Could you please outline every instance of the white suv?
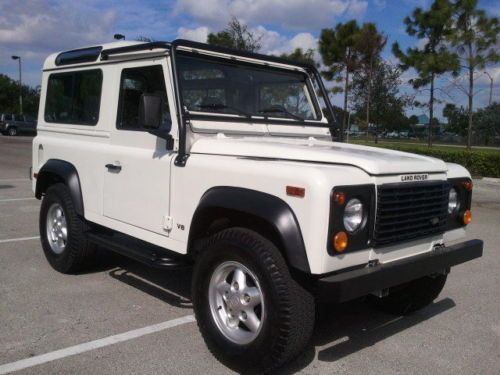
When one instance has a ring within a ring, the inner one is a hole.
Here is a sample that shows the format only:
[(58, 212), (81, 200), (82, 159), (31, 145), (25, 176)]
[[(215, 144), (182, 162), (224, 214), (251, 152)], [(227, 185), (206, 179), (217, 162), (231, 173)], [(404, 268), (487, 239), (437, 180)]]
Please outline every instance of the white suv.
[(482, 256), (483, 243), (479, 240), (455, 243), (465, 235), (465, 227), (470, 221), (472, 183), (468, 172), (462, 167), (425, 156), (334, 142), (329, 131), (334, 128), (332, 108), (316, 67), (274, 57), (230, 50), (183, 40), (150, 43), (122, 42), (64, 52), (47, 57), (44, 65), (37, 138), (33, 142), (33, 187), (36, 197), (41, 199), (40, 230), (45, 255), (56, 271), (74, 273), (90, 260), (96, 245), (124, 254), (150, 265), (168, 270), (193, 265), (192, 298), (198, 325), (213, 355), (232, 366), (266, 372), (276, 368), (303, 350), (313, 331), (316, 297), (340, 302), (364, 296), (374, 305), (397, 314), (410, 313), (431, 303), (442, 290), (451, 266)]

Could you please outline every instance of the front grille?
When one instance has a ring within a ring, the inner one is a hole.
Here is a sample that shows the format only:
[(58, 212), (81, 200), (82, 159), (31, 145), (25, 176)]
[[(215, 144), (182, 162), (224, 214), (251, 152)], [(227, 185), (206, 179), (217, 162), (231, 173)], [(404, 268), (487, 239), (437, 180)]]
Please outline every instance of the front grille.
[(447, 221), (447, 216), (449, 185), (448, 181), (431, 181), (418, 183), (400, 183), (380, 185), (377, 190), (377, 209), (373, 240), (376, 247), (414, 239), (444, 232)]

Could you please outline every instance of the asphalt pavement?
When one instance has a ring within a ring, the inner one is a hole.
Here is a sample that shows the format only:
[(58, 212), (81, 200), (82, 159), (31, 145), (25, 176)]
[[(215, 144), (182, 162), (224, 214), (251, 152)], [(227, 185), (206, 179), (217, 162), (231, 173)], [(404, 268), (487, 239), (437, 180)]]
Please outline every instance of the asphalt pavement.
[[(190, 271), (167, 272), (150, 268), (117, 255), (100, 251), (97, 264), (87, 272), (77, 275), (62, 275), (51, 269), (44, 257), (38, 237), (38, 215), (40, 202), (33, 198), (28, 172), (31, 162), (31, 137), (0, 137), (0, 374), (13, 371), (17, 374), (226, 374), (233, 372), (214, 359), (207, 349), (193, 320), (190, 296)], [(480, 238), (486, 242), (483, 258), (453, 268), (445, 288), (434, 304), (408, 317), (396, 317), (375, 311), (360, 300), (340, 305), (322, 305), (318, 307), (316, 329), (311, 343), (305, 352), (279, 373), (328, 374), (500, 374), (500, 181), (475, 181), (473, 204), (474, 219), (468, 230), (468, 238)]]

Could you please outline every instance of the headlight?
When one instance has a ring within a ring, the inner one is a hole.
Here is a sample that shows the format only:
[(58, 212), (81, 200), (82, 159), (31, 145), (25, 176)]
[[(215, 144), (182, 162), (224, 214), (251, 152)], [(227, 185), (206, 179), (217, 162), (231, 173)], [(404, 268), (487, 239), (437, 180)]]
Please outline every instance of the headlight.
[(458, 211), (459, 207), (459, 198), (457, 190), (455, 188), (451, 188), (449, 192), (449, 196), (448, 213), (450, 214), (454, 214)]
[(348, 232), (352, 233), (359, 229), (363, 222), (363, 205), (359, 199), (354, 198), (349, 200), (345, 207), (344, 211), (344, 215), (343, 222), (345, 228)]

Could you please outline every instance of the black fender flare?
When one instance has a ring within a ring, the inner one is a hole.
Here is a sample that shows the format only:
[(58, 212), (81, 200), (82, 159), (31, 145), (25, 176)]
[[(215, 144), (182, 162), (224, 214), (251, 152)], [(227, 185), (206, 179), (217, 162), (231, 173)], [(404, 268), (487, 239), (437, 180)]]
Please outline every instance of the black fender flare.
[(47, 189), (54, 183), (61, 182), (67, 185), (76, 210), (77, 214), (83, 217), (84, 215), (84, 210), (83, 199), (80, 181), (78, 173), (74, 165), (66, 161), (55, 159), (49, 159), (38, 172), (35, 193), (36, 199), (41, 199), (43, 194), (45, 194)]
[(189, 243), (192, 244), (192, 239), (205, 229), (206, 221), (206, 213), (212, 209), (226, 209), (254, 216), (264, 221), (273, 228), (281, 243), (284, 254), (290, 266), (299, 270), (310, 273), (310, 268), (300, 226), (296, 217), (291, 207), (284, 201), (280, 198), (269, 194), (254, 190), (243, 188), (224, 186), (210, 188), (202, 197), (193, 216), (189, 234)]

